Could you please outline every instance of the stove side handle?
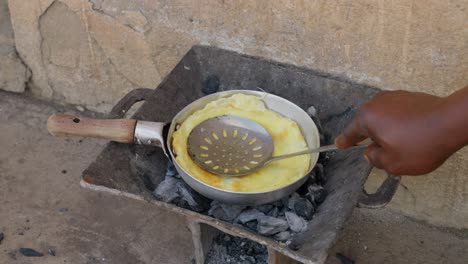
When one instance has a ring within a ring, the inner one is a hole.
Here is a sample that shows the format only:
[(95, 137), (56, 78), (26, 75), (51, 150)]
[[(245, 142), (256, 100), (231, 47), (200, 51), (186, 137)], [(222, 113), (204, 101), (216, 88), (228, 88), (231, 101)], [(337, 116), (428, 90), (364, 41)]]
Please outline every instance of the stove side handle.
[(154, 91), (153, 89), (147, 88), (138, 88), (131, 91), (118, 101), (117, 103), (112, 109), (108, 115), (107, 118), (112, 119), (123, 118), (133, 105), (138, 102), (143, 101), (147, 99), (151, 96)]
[(401, 176), (395, 176), (387, 172), (387, 177), (375, 193), (369, 194), (363, 187), (363, 192), (360, 197), (357, 205), (358, 207), (374, 209), (383, 207), (387, 205), (392, 199), (400, 183)]

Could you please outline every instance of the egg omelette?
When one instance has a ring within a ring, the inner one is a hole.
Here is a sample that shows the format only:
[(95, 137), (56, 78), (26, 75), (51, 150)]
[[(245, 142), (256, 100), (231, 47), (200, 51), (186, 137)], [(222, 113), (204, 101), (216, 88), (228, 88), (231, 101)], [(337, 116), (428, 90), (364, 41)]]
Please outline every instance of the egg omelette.
[(261, 192), (273, 190), (287, 185), (297, 180), (307, 173), (310, 161), (310, 155), (303, 155), (273, 162), (258, 170), (249, 174), (238, 177), (225, 177), (210, 173), (197, 165), (191, 158), (188, 152), (187, 142), (189, 134), (197, 125), (206, 120), (218, 116), (229, 115), (245, 117), (257, 122), (265, 128), (270, 134), (273, 140), (274, 146), (273, 156), (282, 155), (300, 151), (307, 149), (307, 144), (297, 123), (279, 114), (268, 109), (260, 97), (253, 95), (248, 95), (240, 93), (227, 97), (218, 99), (209, 103), (202, 109), (195, 112), (187, 118), (173, 134), (172, 147), (178, 163), (184, 170), (199, 180), (213, 187), (225, 190), (239, 192)]

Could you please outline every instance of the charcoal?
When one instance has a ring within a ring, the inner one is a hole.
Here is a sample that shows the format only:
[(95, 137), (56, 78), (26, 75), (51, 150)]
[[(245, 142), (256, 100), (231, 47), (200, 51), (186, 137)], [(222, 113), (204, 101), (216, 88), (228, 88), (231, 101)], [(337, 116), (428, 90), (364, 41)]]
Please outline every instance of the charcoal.
[(311, 220), (315, 211), (314, 207), (309, 200), (308, 200), (304, 198), (300, 198), (296, 200), (293, 207), (294, 212), (298, 215), (306, 219), (307, 220)]
[(282, 207), (283, 205), (283, 200), (281, 199), (276, 201), (275, 201), (271, 203), (273, 206), (278, 207)]
[(307, 225), (307, 221), (303, 218), (292, 212), (286, 212), (285, 215), (290, 229), (294, 232), (299, 233), (306, 230)]
[(324, 172), (324, 168), (322, 164), (321, 163), (317, 163), (313, 170), (313, 171), (315, 175), (316, 182), (319, 184), (324, 184), (326, 181), (326, 177)]
[(279, 211), (278, 207), (275, 207), (267, 213), (268, 216), (277, 217), (279, 213)]
[(51, 249), (48, 249), (48, 254), (52, 256), (56, 256), (56, 254), (55, 250)]
[(279, 209), (282, 209), (282, 207), (287, 207), (289, 202), (289, 199), (294, 198), (292, 199), (299, 197), (300, 197), (300, 195), (296, 193), (291, 194), (289, 197), (285, 197), (281, 199), (282, 205)]
[(288, 229), (288, 222), (282, 219), (268, 216), (262, 216), (257, 219), (258, 223), (257, 228), (258, 233), (262, 234), (263, 235), (273, 235), (280, 232), (284, 231)]
[(208, 95), (214, 93), (218, 91), (220, 85), (220, 81), (218, 77), (215, 75), (211, 75), (205, 80), (203, 84), (202, 91), (205, 95)]
[(266, 205), (261, 205), (256, 207), (257, 210), (265, 214), (269, 212), (269, 211), (273, 209), (274, 206), (270, 204), (264, 204)]
[(186, 201), (190, 208), (191, 209), (195, 211), (200, 212), (207, 210), (209, 207), (209, 200), (206, 198), (202, 196), (193, 190), (186, 184), (182, 181), (176, 183), (177, 188), (182, 200)]
[(248, 222), (244, 224), (247, 227), (251, 230), (256, 231), (257, 229), (258, 222), (255, 220)]
[[(247, 264), (251, 264), (255, 263), (266, 264), (267, 262), (268, 254), (267, 249), (263, 246), (257, 243), (244, 238), (234, 237), (236, 236), (230, 236), (226, 234), (221, 234), (214, 238), (211, 248), (208, 252), (206, 258), (205, 263), (212, 264), (224, 263)], [(230, 239), (226, 239), (226, 235), (230, 237)]]
[(230, 222), (234, 220), (242, 211), (242, 210), (246, 208), (246, 206), (222, 204), (215, 200), (211, 202), (211, 207), (208, 212), (208, 214), (216, 218), (221, 220)]
[(43, 254), (33, 249), (29, 248), (20, 248), (19, 251), (23, 256), (30, 257), (40, 257), (44, 256)]
[(160, 183), (153, 192), (153, 194), (156, 198), (165, 202), (171, 202), (177, 198), (179, 197), (177, 183), (181, 181), (181, 180), (175, 178), (169, 177), (166, 178)]
[(207, 255), (207, 258), (205, 262), (207, 264), (209, 264), (228, 263), (228, 259), (230, 259), (230, 255), (227, 255), (227, 250), (225, 246), (224, 245), (214, 244), (211, 248)]
[(243, 255), (241, 255), (240, 258), (243, 261), (240, 263), (245, 264), (255, 264), (256, 262), (255, 258), (251, 256)]
[(169, 177), (176, 177), (174, 176), (178, 175), (178, 173), (174, 165), (172, 164), (174, 163), (169, 162), (166, 170), (166, 175), (164, 176)]
[(221, 204), (221, 206), (223, 209), (227, 217), (227, 221), (231, 221), (233, 220), (240, 215), (240, 214), (246, 207), (247, 206), (237, 205), (233, 205)]
[(322, 203), (325, 199), (328, 193), (326, 189), (323, 187), (319, 185), (311, 185), (309, 186), (308, 187), (308, 191), (307, 195), (310, 201), (316, 204), (317, 205)]
[(255, 220), (259, 217), (264, 215), (264, 213), (256, 209), (247, 209), (249, 210), (244, 210), (238, 217), (238, 221), (243, 224), (244, 224), (253, 220)]
[(212, 204), (216, 201), (213, 201), (209, 210), (208, 211), (208, 215), (212, 216), (217, 219), (224, 220), (226, 221), (227, 217), (223, 209), (219, 204), (215, 205)]
[(285, 216), (285, 212), (289, 210), (287, 206), (285, 206), (280, 209), (282, 210), (279, 210), (277, 218), (278, 217), (283, 217)]
[(303, 199), (296, 193), (294, 193), (289, 199), (286, 206), (288, 206), (286, 207), (292, 210), (294, 210), (295, 204), (301, 199)]
[(273, 238), (278, 241), (284, 241), (288, 240), (291, 236), (291, 233), (288, 231), (283, 231), (278, 233), (277, 233)]

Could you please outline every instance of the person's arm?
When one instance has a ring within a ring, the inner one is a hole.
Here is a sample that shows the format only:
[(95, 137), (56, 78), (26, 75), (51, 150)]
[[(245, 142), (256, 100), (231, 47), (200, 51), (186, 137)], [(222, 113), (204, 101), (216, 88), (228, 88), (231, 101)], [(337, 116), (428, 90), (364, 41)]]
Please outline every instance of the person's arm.
[(365, 152), (366, 159), (375, 166), (397, 175), (421, 175), (432, 171), (439, 167), (448, 157), (461, 148), (468, 145), (468, 86), (447, 97), (439, 97), (427, 94), (402, 91), (386, 91), (380, 93), (360, 109), (357, 114), (341, 135), (336, 138), (335, 143), (340, 148), (346, 148), (354, 145), (367, 138), (371, 138), (375, 142), (367, 148)]

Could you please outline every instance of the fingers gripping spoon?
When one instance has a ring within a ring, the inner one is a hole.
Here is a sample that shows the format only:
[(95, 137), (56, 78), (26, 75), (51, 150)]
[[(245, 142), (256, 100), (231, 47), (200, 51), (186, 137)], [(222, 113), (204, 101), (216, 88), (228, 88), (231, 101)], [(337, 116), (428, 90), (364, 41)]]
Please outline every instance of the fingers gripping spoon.
[[(274, 144), (271, 136), (266, 129), (256, 122), (250, 119), (242, 117), (226, 115), (208, 119), (196, 126), (191, 132), (188, 138), (188, 150), (192, 159), (197, 165), (214, 174), (225, 176), (242, 176), (253, 172), (272, 162), (301, 155), (336, 150), (338, 149), (336, 145), (330, 145), (309, 149), (299, 152), (273, 157)], [(367, 147), (370, 143), (365, 143), (352, 147), (359, 148)]]

